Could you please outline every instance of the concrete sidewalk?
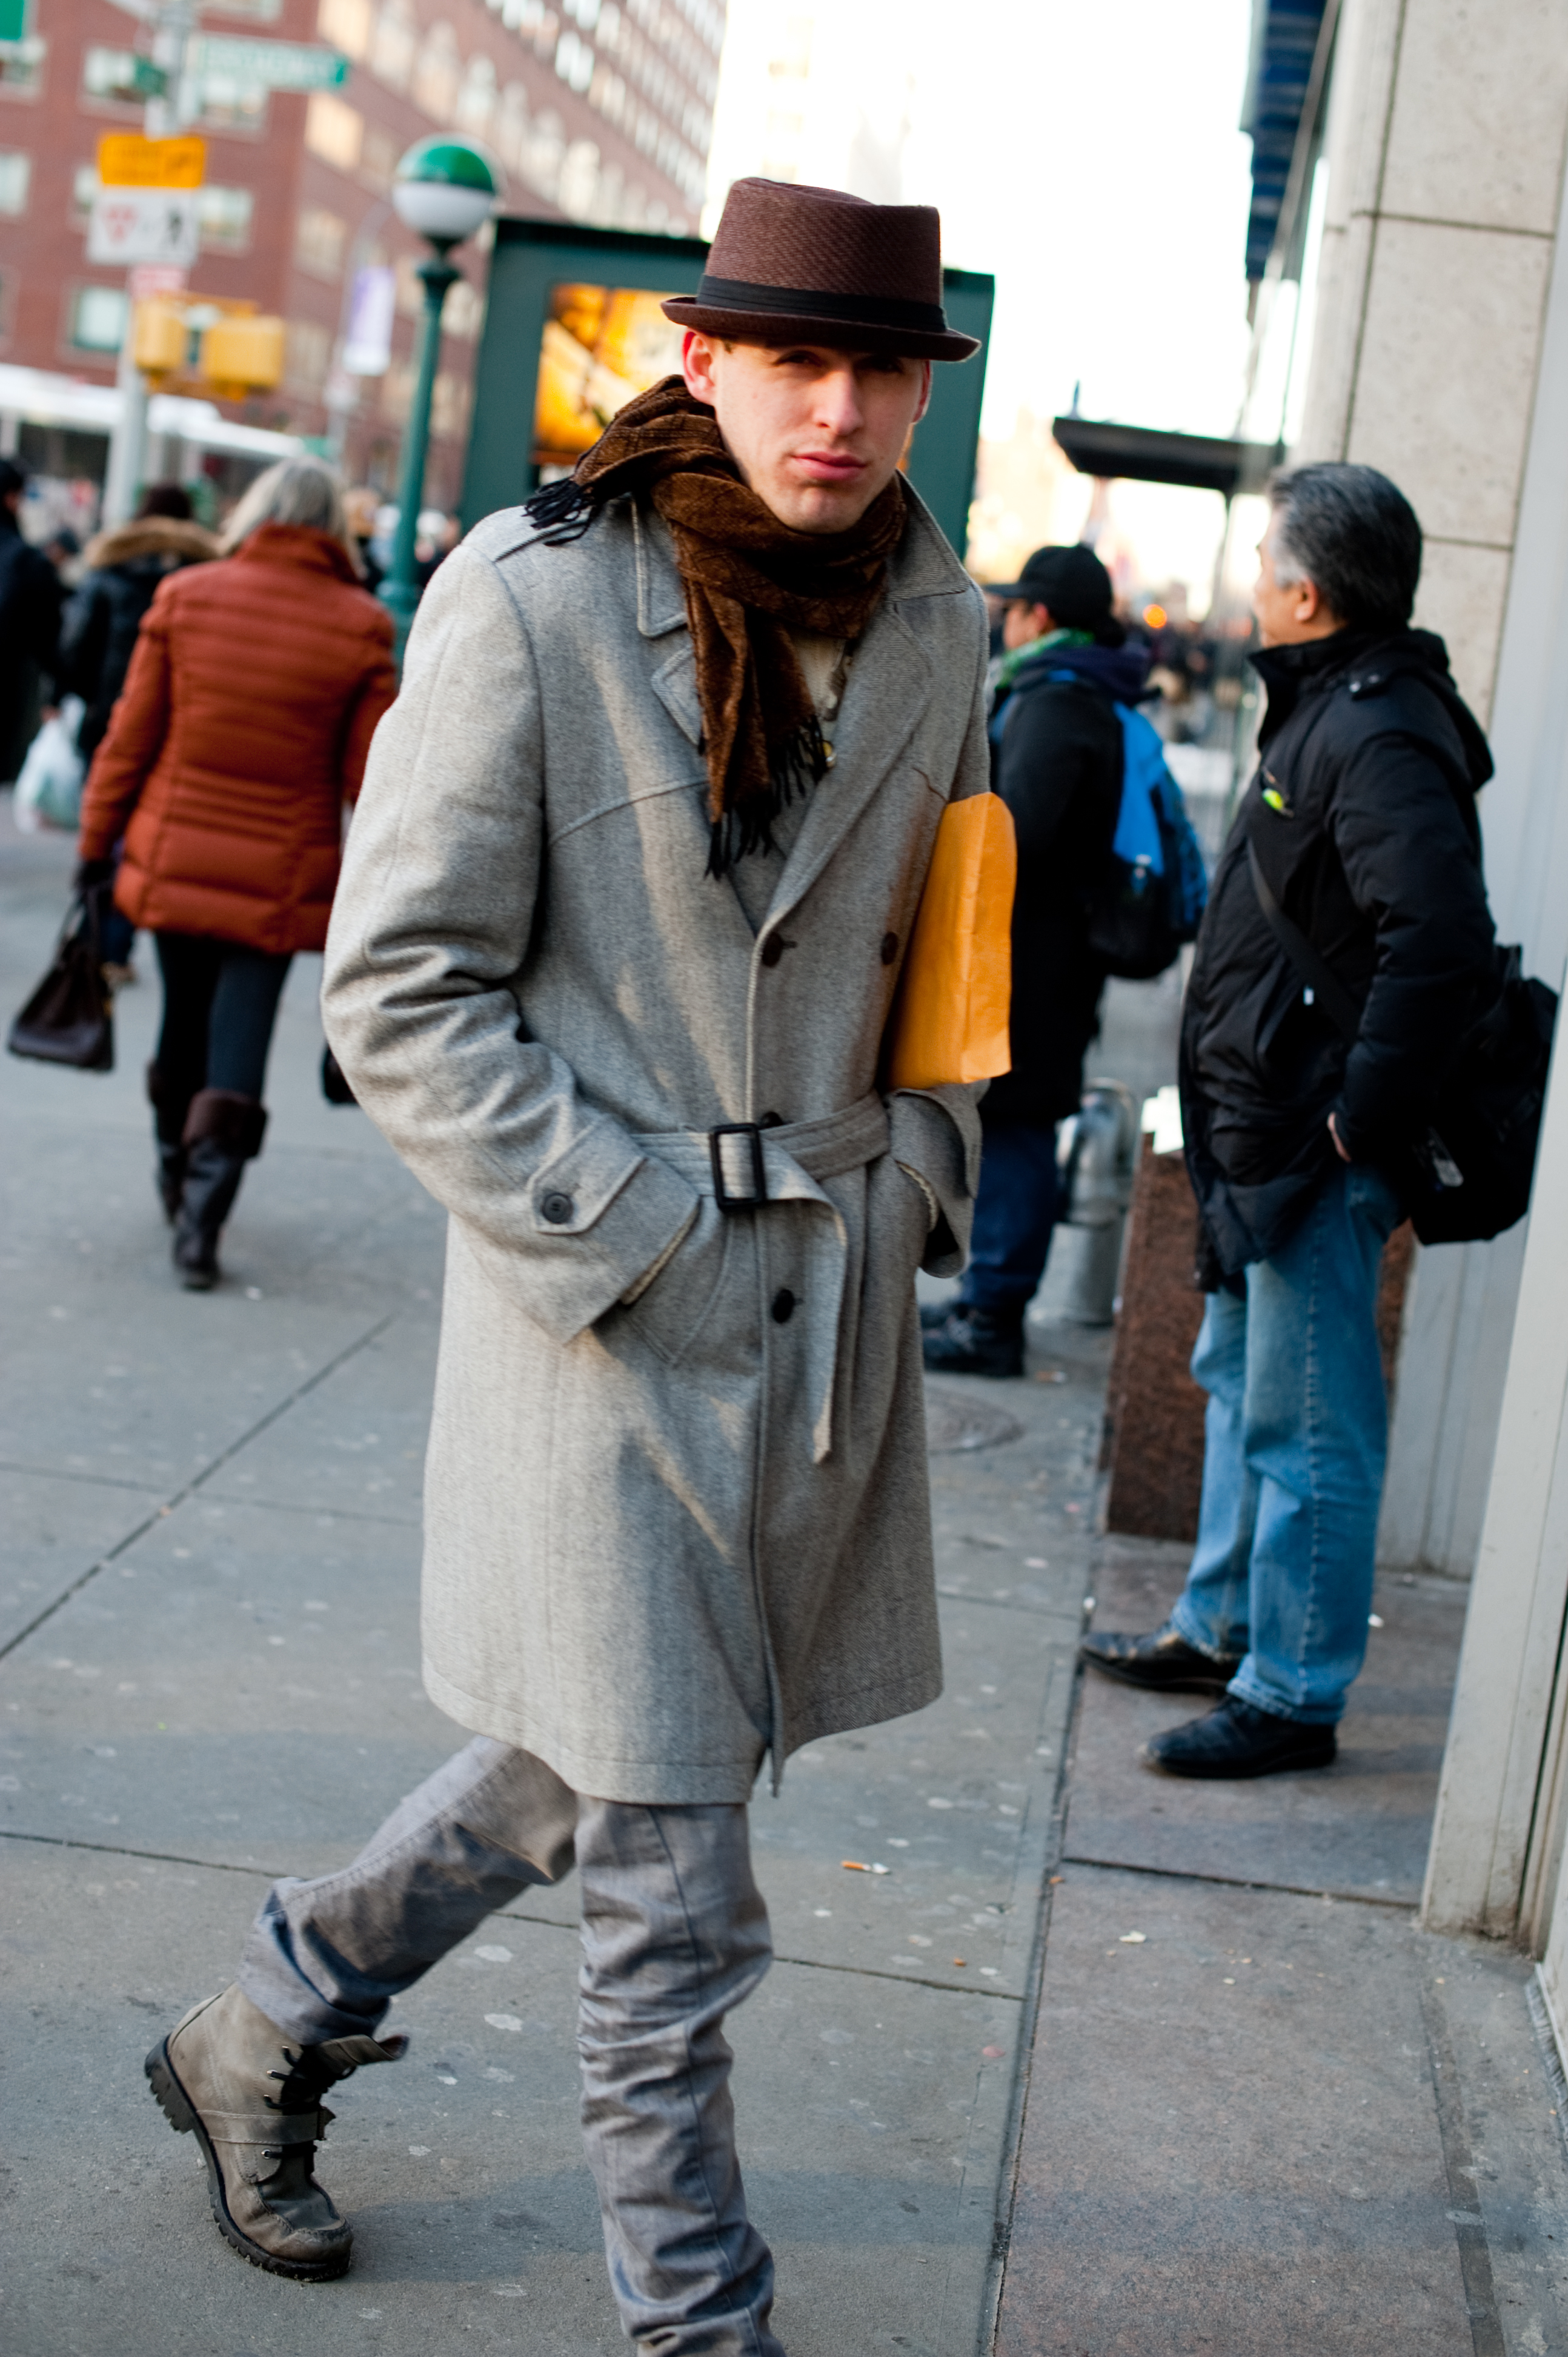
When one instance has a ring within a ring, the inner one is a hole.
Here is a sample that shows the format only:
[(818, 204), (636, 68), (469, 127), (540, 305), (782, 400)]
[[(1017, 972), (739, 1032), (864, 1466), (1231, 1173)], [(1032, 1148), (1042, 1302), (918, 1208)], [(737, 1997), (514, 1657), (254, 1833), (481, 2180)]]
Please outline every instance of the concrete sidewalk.
[[(242, 2266), (209, 2222), (197, 2153), (167, 2132), (141, 2079), (151, 2038), (226, 1978), (268, 1877), (345, 1860), (398, 1797), (462, 1739), (422, 1694), (416, 1627), (419, 1486), (439, 1296), (443, 1221), (356, 1110), (328, 1108), (317, 1092), (317, 960), (296, 963), (273, 1054), (270, 1135), (224, 1244), (228, 1282), (209, 1297), (177, 1288), (153, 1195), (142, 1074), (159, 999), (144, 941), (142, 984), (119, 998), (118, 1070), (100, 1078), (0, 1060), (5, 1134), (0, 1486), (6, 1519), (0, 1792), (6, 1889), (9, 2205), (0, 2340), (19, 2357), (199, 2357), (487, 2347), (581, 2357), (622, 2347), (576, 2125), (575, 1886), (493, 1920), (399, 2007), (412, 2056), (342, 2090), (323, 2173), (357, 2227), (355, 2270), (339, 2285), (300, 2287)], [(779, 2255), (779, 2328), (794, 2357), (886, 2349), (972, 2357), (982, 2324), (1090, 1555), (1105, 1337), (1064, 1331), (1004, 1405), (957, 1384), (932, 1393), (932, 1441), (949, 1693), (918, 1718), (811, 1747), (753, 1822), (779, 1961), (734, 2027), (741, 2136), (752, 2202)], [(9, 1016), (42, 969), (64, 899), (68, 843), (0, 843), (0, 1004)]]
[[(1444, 1581), (1391, 1582), (1335, 1770), (1227, 1790), (1153, 1780), (1132, 1757), (1148, 1729), (1191, 1712), (1077, 1675), (1086, 1599), (1108, 1625), (1154, 1626), (1182, 1577), (1183, 1551), (1094, 1538), (1106, 1339), (1047, 1318), (1020, 1383), (931, 1385), (929, 1423), (948, 1693), (931, 1711), (798, 1754), (779, 1801), (757, 1800), (753, 1832), (779, 1962), (734, 2024), (740, 2132), (753, 2210), (779, 2255), (779, 2332), (793, 2356), (1269, 2357), (1568, 2357), (1568, 2191), (1553, 2078), (1528, 2013), (1528, 1970), (1506, 1952), (1425, 1939), (1412, 1922), (1464, 1596)], [(398, 2007), (412, 2055), (343, 2089), (323, 2172), (358, 2229), (355, 2271), (326, 2287), (285, 2284), (242, 2266), (209, 2222), (198, 2156), (164, 2126), (140, 2075), (152, 2037), (225, 1978), (268, 1877), (337, 1863), (460, 1737), (422, 1695), (416, 1627), (419, 1484), (439, 1297), (442, 1220), (359, 1114), (321, 1101), (315, 960), (295, 966), (274, 1047), (268, 1150), (248, 1177), (214, 1297), (176, 1288), (154, 1200), (141, 1077), (158, 1009), (145, 942), (143, 985), (119, 1000), (119, 1070), (102, 1080), (0, 1060), (0, 1310), (8, 1341), (0, 1408), (0, 1853), (5, 1867), (6, 2160), (0, 2343), (16, 2357), (424, 2357), (461, 2347), (581, 2357), (624, 2347), (605, 2280), (596, 2207), (576, 2134), (575, 1889), (495, 1917)], [(70, 845), (0, 836), (0, 1007), (8, 1016), (42, 968), (63, 900)], [(1144, 1090), (1166, 1076), (1173, 997), (1116, 996), (1097, 1064)]]

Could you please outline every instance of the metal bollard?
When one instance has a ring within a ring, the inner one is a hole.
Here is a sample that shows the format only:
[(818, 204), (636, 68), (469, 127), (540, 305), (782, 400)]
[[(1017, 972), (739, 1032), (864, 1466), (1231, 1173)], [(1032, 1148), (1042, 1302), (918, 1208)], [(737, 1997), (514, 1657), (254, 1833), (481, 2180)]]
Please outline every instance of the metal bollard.
[(1113, 1322), (1124, 1225), (1132, 1193), (1138, 1134), (1138, 1114), (1130, 1092), (1117, 1081), (1093, 1080), (1086, 1090), (1079, 1114), (1064, 1124), (1058, 1149), (1062, 1224), (1083, 1232), (1060, 1315), (1074, 1322), (1099, 1327)]

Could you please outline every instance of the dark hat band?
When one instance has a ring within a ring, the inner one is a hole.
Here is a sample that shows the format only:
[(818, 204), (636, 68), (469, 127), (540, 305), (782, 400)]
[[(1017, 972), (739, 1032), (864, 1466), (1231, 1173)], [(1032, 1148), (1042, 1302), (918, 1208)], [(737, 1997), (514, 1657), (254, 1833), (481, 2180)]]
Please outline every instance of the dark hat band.
[(849, 324), (933, 334), (948, 333), (945, 311), (940, 304), (920, 303), (887, 297), (788, 287), (722, 278), (704, 274), (692, 302), (708, 308), (834, 320)]

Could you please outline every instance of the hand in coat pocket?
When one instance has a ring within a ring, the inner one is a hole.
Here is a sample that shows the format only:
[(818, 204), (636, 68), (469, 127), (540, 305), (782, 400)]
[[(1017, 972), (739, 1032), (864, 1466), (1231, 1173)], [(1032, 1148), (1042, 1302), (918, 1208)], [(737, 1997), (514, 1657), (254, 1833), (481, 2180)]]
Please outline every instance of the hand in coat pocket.
[(607, 1320), (624, 1320), (666, 1363), (677, 1364), (686, 1354), (705, 1325), (725, 1281), (732, 1222), (710, 1198), (702, 1198), (693, 1224), (653, 1280), (631, 1301), (609, 1312)]

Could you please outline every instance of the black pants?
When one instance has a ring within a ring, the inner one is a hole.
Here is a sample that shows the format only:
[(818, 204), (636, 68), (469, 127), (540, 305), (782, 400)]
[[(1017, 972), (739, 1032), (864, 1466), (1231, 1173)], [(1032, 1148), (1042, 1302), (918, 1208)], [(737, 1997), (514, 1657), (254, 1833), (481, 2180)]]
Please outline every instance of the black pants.
[(163, 1021), (156, 1060), (162, 1087), (173, 1102), (186, 1101), (204, 1089), (221, 1089), (258, 1101), (263, 1097), (267, 1059), (278, 1003), (292, 959), (213, 939), (159, 931), (156, 937), (164, 990)]

